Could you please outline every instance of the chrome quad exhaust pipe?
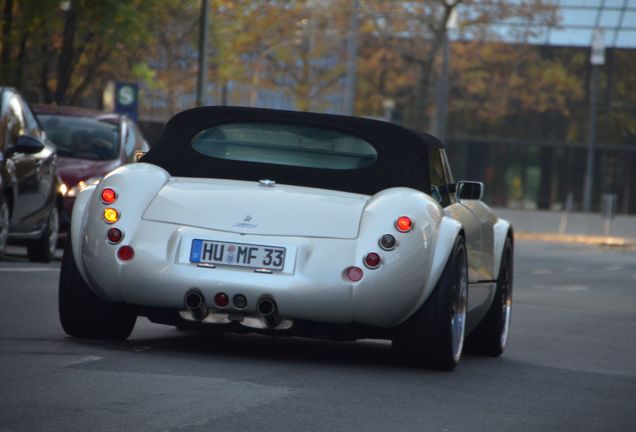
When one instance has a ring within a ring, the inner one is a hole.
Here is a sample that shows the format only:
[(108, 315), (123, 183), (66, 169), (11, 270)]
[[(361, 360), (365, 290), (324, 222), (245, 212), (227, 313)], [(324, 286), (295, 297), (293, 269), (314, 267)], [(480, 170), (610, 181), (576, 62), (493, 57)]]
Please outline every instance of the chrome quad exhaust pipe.
[(265, 320), (269, 328), (275, 328), (281, 323), (281, 319), (278, 313), (277, 306), (273, 299), (265, 297), (259, 300), (257, 304), (257, 311), (261, 317)]
[(200, 291), (196, 290), (192, 290), (185, 294), (184, 302), (186, 309), (190, 312), (195, 320), (200, 321), (204, 319), (208, 314), (208, 310), (206, 306), (204, 298)]

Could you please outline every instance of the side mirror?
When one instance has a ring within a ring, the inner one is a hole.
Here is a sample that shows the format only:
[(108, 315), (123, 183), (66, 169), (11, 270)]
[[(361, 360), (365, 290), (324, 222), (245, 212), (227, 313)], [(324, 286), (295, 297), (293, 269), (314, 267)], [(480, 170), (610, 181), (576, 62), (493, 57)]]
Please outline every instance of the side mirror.
[(11, 147), (11, 153), (18, 153), (31, 154), (38, 153), (43, 150), (45, 146), (41, 141), (36, 138), (30, 136), (22, 135), (18, 137), (18, 138), (14, 146)]
[(483, 196), (484, 188), (484, 184), (480, 182), (466, 181), (461, 181), (457, 183), (456, 196), (459, 201), (464, 200), (481, 200)]

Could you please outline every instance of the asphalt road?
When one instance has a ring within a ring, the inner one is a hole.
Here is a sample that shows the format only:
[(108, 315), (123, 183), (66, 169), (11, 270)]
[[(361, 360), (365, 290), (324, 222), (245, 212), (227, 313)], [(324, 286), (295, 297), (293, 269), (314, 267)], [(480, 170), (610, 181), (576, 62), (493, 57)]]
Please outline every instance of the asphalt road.
[(636, 431), (636, 253), (604, 250), (597, 247), (517, 242), (515, 298), (510, 344), (506, 353), (498, 360), (467, 355), (453, 373), (414, 369), (396, 361), (387, 343), (374, 341), (341, 343), (291, 338), (228, 335), (215, 337), (185, 332), (139, 320), (131, 339), (122, 343), (81, 341), (66, 337), (57, 320), (57, 282), (60, 260), (47, 265), (28, 264), (21, 249), (12, 247), (10, 255), (0, 263), (0, 431), (488, 431)]

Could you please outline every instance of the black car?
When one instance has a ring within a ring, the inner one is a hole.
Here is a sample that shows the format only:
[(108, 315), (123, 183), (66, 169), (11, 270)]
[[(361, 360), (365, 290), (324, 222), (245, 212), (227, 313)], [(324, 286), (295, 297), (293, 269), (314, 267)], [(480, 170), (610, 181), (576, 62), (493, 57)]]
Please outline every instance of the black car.
[(57, 170), (56, 153), (54, 145), (47, 140), (44, 132), (29, 106), (14, 88), (0, 87), (0, 257), (4, 254), (8, 241), (26, 245), (29, 259), (33, 261), (47, 262), (51, 260), (56, 248), (59, 225), (59, 216), (56, 204), (59, 181)]

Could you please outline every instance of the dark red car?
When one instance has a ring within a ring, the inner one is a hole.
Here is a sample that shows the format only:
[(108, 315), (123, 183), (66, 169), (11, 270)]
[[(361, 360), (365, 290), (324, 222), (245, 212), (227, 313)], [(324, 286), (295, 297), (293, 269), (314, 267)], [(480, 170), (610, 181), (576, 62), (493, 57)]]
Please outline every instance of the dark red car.
[(135, 161), (136, 152), (146, 152), (149, 147), (136, 125), (130, 119), (123, 115), (67, 106), (33, 105), (33, 109), (49, 138), (57, 147), (59, 175), (62, 181), (59, 191), (63, 198), (61, 213), (61, 227), (64, 232), (68, 228), (74, 200), (82, 189), (100, 181), (105, 174), (120, 166)]

